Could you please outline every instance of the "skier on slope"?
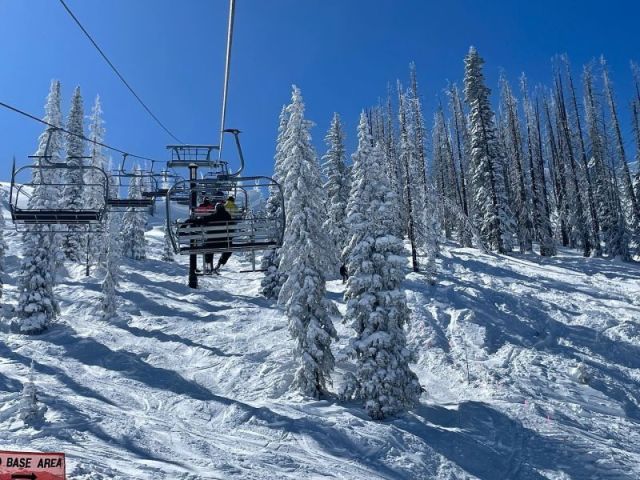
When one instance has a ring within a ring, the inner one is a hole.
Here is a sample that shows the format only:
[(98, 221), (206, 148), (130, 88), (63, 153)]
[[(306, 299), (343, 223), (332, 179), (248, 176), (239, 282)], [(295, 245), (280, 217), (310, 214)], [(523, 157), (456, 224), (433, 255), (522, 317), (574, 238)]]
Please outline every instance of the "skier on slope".
[(340, 268), (340, 274), (342, 278), (342, 283), (345, 284), (349, 277), (347, 268), (345, 264), (343, 263)]

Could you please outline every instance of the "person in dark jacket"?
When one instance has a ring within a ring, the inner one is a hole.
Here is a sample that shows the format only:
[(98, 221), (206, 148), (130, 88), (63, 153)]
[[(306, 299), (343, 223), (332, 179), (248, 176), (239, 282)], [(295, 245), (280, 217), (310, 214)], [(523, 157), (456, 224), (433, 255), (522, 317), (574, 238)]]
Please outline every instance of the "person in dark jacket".
[(342, 264), (340, 268), (340, 274), (342, 278), (342, 283), (344, 284), (348, 280), (348, 276), (349, 277), (347, 268), (345, 264)]
[[(218, 203), (215, 207), (214, 213), (203, 218), (203, 224), (205, 228), (209, 226), (226, 227), (231, 224), (232, 218), (230, 214), (226, 210), (222, 203)], [(214, 270), (213, 265), (214, 253), (206, 253), (204, 257), (205, 263), (205, 273), (215, 273), (219, 268), (222, 261), (223, 265), (230, 256), (230, 252), (224, 252), (221, 256), (217, 266)], [(228, 247), (231, 242), (230, 236), (226, 238), (207, 240), (204, 245), (205, 248), (212, 248), (219, 249)], [(222, 259), (227, 253), (229, 254), (223, 263)]]
[[(227, 211), (224, 204), (218, 203), (216, 206), (216, 215), (218, 211), (225, 212), (220, 214), (225, 216), (224, 217), (227, 223), (226, 225), (229, 227), (229, 236), (222, 242), (224, 247), (231, 247), (232, 241), (233, 228), (232, 226), (236, 223), (233, 218), (230, 212)], [(226, 264), (232, 253), (231, 251), (227, 251), (222, 253), (215, 268), (213, 269), (213, 273), (218, 273), (221, 267)]]

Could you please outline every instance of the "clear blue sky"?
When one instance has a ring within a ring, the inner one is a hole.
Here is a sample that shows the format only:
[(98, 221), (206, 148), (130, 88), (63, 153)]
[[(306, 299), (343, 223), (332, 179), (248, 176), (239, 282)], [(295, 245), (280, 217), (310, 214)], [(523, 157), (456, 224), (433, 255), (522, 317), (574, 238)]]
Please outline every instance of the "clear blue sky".
[[(486, 75), (495, 93), (499, 68), (503, 68), (513, 82), (525, 70), (532, 84), (550, 82), (552, 55), (568, 52), (576, 71), (590, 59), (604, 53), (609, 63), (621, 109), (626, 118), (632, 85), (628, 60), (640, 60), (640, 37), (637, 33), (640, 1), (524, 1), (338, 0), (237, 0), (236, 31), (229, 106), (228, 126), (242, 129), (250, 173), (270, 174), (279, 110), (289, 100), (291, 83), (299, 85), (305, 98), (308, 118), (317, 123), (312, 135), (321, 155), (324, 146), (322, 140), (333, 111), (338, 111), (343, 117), (352, 147), (358, 113), (385, 95), (387, 83), (406, 79), (409, 61), (415, 61), (429, 123), (437, 97), (448, 80), (461, 82), (464, 57), (472, 43), (486, 60)], [(228, 0), (67, 0), (68, 4), (154, 112), (185, 142), (217, 143), (218, 136)], [(40, 116), (51, 78), (62, 80), (65, 116), (73, 87), (81, 85), (87, 113), (97, 92), (101, 95), (107, 130), (106, 142), (135, 153), (165, 159), (165, 144), (173, 142), (141, 109), (71, 20), (57, 0), (0, 0), (0, 99)], [(42, 127), (0, 108), (0, 179), (9, 179), (11, 158), (14, 153), (21, 164), (33, 152)]]

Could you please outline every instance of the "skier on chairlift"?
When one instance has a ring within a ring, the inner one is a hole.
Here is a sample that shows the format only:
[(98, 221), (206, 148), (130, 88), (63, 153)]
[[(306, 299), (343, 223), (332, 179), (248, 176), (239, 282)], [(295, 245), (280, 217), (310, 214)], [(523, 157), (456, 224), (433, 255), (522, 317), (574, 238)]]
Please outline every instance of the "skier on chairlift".
[(239, 209), (235, 203), (235, 199), (234, 196), (229, 196), (227, 200), (224, 205), (226, 210), (231, 216), (234, 220), (238, 217), (240, 213)]
[[(215, 207), (215, 213), (207, 218), (210, 223), (216, 225), (223, 225), (229, 227), (234, 222), (229, 212), (225, 209), (225, 205), (220, 201)], [(205, 254), (205, 272), (214, 273), (218, 274), (220, 267), (226, 264), (232, 253), (230, 250), (222, 253), (215, 268), (213, 268), (213, 254)], [(212, 248), (219, 248), (230, 247), (232, 239), (230, 234), (226, 239), (208, 242), (207, 241), (206, 246)]]
[(195, 213), (213, 213), (214, 209), (214, 205), (213, 204), (208, 196), (205, 196), (201, 204), (197, 206), (194, 210)]

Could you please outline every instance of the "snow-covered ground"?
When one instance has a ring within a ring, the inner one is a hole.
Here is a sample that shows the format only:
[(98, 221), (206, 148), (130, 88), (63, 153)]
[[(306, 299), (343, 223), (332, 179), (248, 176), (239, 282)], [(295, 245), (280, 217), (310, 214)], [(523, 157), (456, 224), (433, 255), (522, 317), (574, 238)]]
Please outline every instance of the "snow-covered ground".
[[(236, 254), (220, 277), (202, 279), (199, 291), (187, 288), (185, 258), (173, 265), (159, 260), (163, 243), (159, 217), (148, 234), (150, 260), (123, 262), (119, 320), (108, 323), (98, 319), (99, 277), (84, 277), (82, 267), (70, 268), (70, 277), (55, 288), (63, 311), (55, 325), (44, 335), (27, 337), (10, 333), (5, 326), (0, 332), (0, 449), (66, 451), (69, 479), (282, 479), (286, 478), (443, 479), (640, 479), (640, 266), (585, 258), (564, 250), (553, 260), (533, 255), (494, 256), (451, 246), (444, 247), (439, 284), (430, 288), (419, 274), (409, 274), (405, 289), (414, 315), (407, 335), (420, 360), (414, 367), (425, 389), (420, 406), (405, 415), (385, 422), (370, 422), (358, 404), (344, 404), (334, 399), (310, 401), (288, 391), (293, 372), (290, 341), (283, 311), (259, 295), (260, 273), (238, 273), (250, 263)], [(41, 398), (48, 407), (46, 424), (40, 431), (23, 427), (15, 410), (32, 361)], [(15, 302), (21, 236), (7, 228), (9, 251), (4, 301)], [(341, 341), (334, 348), (339, 361), (335, 382), (349, 365), (341, 355), (351, 331), (336, 318)], [(329, 282), (330, 298), (344, 311), (341, 283)]]

